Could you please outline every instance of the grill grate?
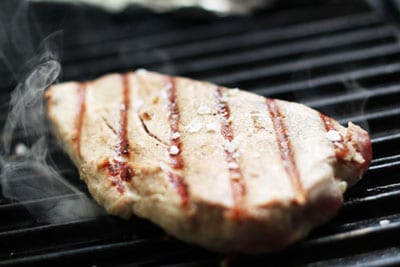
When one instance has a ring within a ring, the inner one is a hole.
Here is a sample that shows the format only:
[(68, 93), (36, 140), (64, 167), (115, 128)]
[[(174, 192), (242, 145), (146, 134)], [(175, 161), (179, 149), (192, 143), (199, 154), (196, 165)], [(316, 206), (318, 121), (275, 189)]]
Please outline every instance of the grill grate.
[[(189, 19), (176, 13), (157, 15), (132, 9), (118, 16), (112, 16), (91, 8), (37, 4), (32, 7), (42, 18), (52, 18), (41, 25), (47, 30), (64, 29), (65, 44), (63, 62), (63, 80), (92, 78), (111, 71), (121, 72), (141, 67), (172, 74), (183, 75), (247, 89), (263, 95), (302, 102), (338, 119), (343, 124), (349, 120), (369, 126), (374, 150), (374, 159), (369, 171), (361, 182), (347, 193), (344, 208), (334, 220), (312, 232), (309, 238), (283, 252), (249, 257), (239, 257), (232, 262), (233, 266), (270, 264), (319, 266), (324, 265), (392, 265), (400, 263), (400, 206), (396, 204), (400, 198), (400, 154), (400, 110), (398, 106), (400, 93), (400, 46), (398, 40), (398, 26), (362, 2), (342, 3), (326, 1), (325, 5), (297, 4), (279, 6), (272, 10), (262, 10), (250, 17), (207, 18)], [(63, 223), (44, 224), (28, 213), (25, 207), (80, 197), (59, 181), (55, 181), (62, 190), (45, 198), (15, 202), (0, 195), (0, 266), (44, 264), (115, 266), (135, 265), (140, 266), (193, 266), (218, 265), (224, 256), (187, 245), (165, 236), (162, 230), (148, 222), (137, 218), (127, 221), (105, 215)], [(63, 153), (54, 145), (51, 149), (53, 159), (66, 179), (87, 195), (86, 187), (79, 179), (77, 171)], [(8, 94), (16, 83), (5, 66), (0, 65), (0, 76), (5, 81), (0, 86), (0, 121), (4, 124)], [(17, 133), (13, 138), (14, 143), (21, 141), (23, 137)], [(29, 177), (23, 179), (42, 179), (39, 177)]]

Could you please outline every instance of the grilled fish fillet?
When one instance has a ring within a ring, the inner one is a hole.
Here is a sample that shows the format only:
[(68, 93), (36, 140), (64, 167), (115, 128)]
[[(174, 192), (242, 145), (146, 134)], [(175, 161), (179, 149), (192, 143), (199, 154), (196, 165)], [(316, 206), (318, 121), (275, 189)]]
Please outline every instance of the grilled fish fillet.
[(343, 192), (358, 181), (371, 162), (371, 145), (368, 133), (352, 123), (345, 128), (332, 119), (304, 105), (264, 97), (236, 89), (229, 89), (212, 84), (179, 77), (172, 77), (142, 70), (125, 74), (110, 74), (88, 83), (68, 82), (52, 86), (46, 92), (48, 115), (55, 132), (63, 147), (75, 163), (95, 200), (110, 213), (127, 219), (133, 214), (153, 221), (175, 237), (216, 251), (254, 253), (279, 250), (306, 236), (312, 228), (325, 222), (335, 215), (343, 202)]

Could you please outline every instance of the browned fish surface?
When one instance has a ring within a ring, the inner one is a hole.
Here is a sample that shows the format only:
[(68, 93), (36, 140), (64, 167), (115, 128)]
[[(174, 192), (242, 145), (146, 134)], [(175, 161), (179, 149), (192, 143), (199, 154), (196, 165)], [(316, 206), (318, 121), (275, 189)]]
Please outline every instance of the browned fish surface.
[(312, 228), (332, 218), (343, 203), (342, 195), (346, 188), (358, 181), (371, 162), (371, 145), (368, 133), (351, 123), (345, 128), (332, 119), (303, 105), (274, 99), (269, 99), (236, 89), (228, 89), (207, 83), (140, 70), (125, 74), (111, 74), (87, 83), (69, 82), (53, 86), (47, 90), (48, 114), (56, 134), (64, 148), (76, 164), (93, 197), (110, 213), (127, 219), (133, 214), (149, 219), (162, 227), (173, 236), (217, 251), (255, 253), (281, 249), (307, 235)]

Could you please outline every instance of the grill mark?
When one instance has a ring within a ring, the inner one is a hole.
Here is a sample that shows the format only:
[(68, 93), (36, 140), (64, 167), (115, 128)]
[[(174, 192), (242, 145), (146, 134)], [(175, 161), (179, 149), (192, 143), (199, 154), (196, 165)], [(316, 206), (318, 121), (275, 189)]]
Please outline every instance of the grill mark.
[[(184, 167), (184, 161), (181, 153), (183, 148), (180, 136), (176, 137), (176, 134), (179, 134), (179, 128), (180, 114), (176, 92), (175, 80), (173, 77), (169, 77), (168, 81), (171, 86), (167, 89), (168, 109), (169, 112), (168, 119), (171, 134), (169, 148), (168, 147), (169, 152), (170, 164), (174, 170), (182, 170)], [(181, 199), (182, 206), (187, 206), (189, 199), (188, 185), (186, 184), (185, 179), (182, 175), (176, 173), (168, 172), (168, 174), (170, 181), (174, 186)], [(173, 148), (177, 148), (177, 151), (173, 151)]]
[[(121, 77), (123, 89), (122, 90), (122, 102), (120, 106), (120, 126), (118, 132), (115, 131), (104, 117), (103, 118), (107, 125), (113, 132), (117, 134), (119, 139), (116, 148), (116, 153), (119, 157), (123, 156), (125, 160), (130, 156), (130, 148), (127, 134), (128, 120), (128, 113), (130, 105), (130, 93), (129, 78), (129, 74), (122, 74)], [(117, 191), (122, 195), (125, 191), (125, 187), (123, 182), (130, 182), (134, 175), (134, 171), (127, 161), (121, 161), (115, 159), (111, 160), (107, 159), (102, 164), (98, 165), (98, 169), (106, 169), (108, 173), (112, 178), (111, 182), (112, 186), (116, 186)]]
[(295, 192), (295, 201), (300, 204), (304, 203), (306, 199), (305, 193), (300, 179), (300, 175), (297, 167), (295, 161), (292, 149), (292, 147), (282, 115), (278, 106), (275, 100), (273, 99), (266, 98), (266, 102), (268, 110), (272, 120), (274, 128), (280, 154), (281, 159), (283, 163), (285, 169), (289, 177)]
[(122, 162), (114, 159), (112, 161), (108, 160), (106, 160), (101, 164), (97, 167), (100, 169), (106, 169), (111, 177), (112, 177), (112, 181), (111, 182), (113, 186), (116, 186), (117, 190), (120, 194), (124, 193), (125, 189), (124, 188), (123, 181), (127, 182), (131, 181), (131, 180), (134, 175), (134, 171), (130, 165), (126, 162)]
[(335, 126), (333, 122), (333, 119), (328, 117), (321, 113), (320, 112), (320, 117), (324, 125), (325, 129), (327, 133), (330, 131), (334, 131), (338, 133), (340, 137), (340, 140), (336, 141), (330, 141), (333, 143), (335, 150), (335, 155), (338, 160), (339, 160), (343, 159), (347, 154), (348, 156), (349, 151), (348, 147), (345, 145), (344, 138), (340, 132)]
[(130, 94), (129, 75), (125, 74), (121, 76), (122, 80), (123, 88), (123, 102), (121, 103), (120, 110), (120, 120), (119, 139), (119, 143), (117, 147), (117, 152), (119, 156), (123, 155), (125, 156), (129, 156), (130, 154), (130, 148), (128, 139), (127, 135), (128, 119), (128, 112), (130, 105)]
[[(243, 202), (247, 192), (243, 179), (243, 176), (236, 156), (235, 155), (237, 149), (228, 149), (225, 145), (224, 150), (226, 156), (226, 160), (228, 164), (228, 169), (230, 176), (232, 195), (234, 204), (233, 209), (233, 218), (238, 218), (240, 211), (240, 204)], [(230, 118), (230, 109), (226, 101), (224, 101), (221, 87), (217, 87), (215, 94), (217, 105), (217, 111), (219, 115), (221, 124), (221, 134), (226, 142), (233, 142), (234, 136)]]
[(82, 158), (81, 151), (81, 144), (80, 146), (81, 140), (81, 134), (83, 123), (84, 116), (86, 112), (86, 95), (87, 83), (80, 83), (78, 89), (78, 109), (77, 116), (75, 122), (75, 135), (72, 139), (72, 140), (75, 144), (75, 145), (78, 155), (79, 158)]

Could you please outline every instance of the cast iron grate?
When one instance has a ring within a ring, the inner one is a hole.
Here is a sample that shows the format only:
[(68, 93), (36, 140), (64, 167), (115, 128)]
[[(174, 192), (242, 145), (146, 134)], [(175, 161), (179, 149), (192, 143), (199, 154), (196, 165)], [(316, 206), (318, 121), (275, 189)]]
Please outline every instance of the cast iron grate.
[[(44, 18), (51, 17), (51, 23), (42, 22), (49, 31), (63, 27), (65, 40), (62, 80), (93, 78), (107, 72), (143, 68), (207, 80), (229, 86), (245, 88), (267, 96), (299, 101), (333, 116), (344, 124), (349, 120), (369, 127), (372, 138), (374, 158), (369, 171), (361, 182), (347, 193), (344, 208), (334, 220), (313, 232), (308, 239), (283, 252), (250, 257), (238, 257), (231, 265), (307, 265), (311, 266), (330, 265), (387, 265), (400, 263), (400, 205), (400, 153), (400, 44), (398, 40), (398, 26), (362, 2), (340, 3), (334, 1), (319, 5), (284, 5), (271, 10), (261, 10), (251, 17), (203, 18), (191, 19), (179, 13), (156, 15), (149, 12), (141, 13), (132, 9), (116, 17), (88, 8), (37, 4), (32, 7)], [(193, 266), (218, 265), (225, 256), (206, 251), (169, 238), (156, 226), (137, 218), (127, 221), (105, 215), (64, 223), (43, 224), (27, 213), (26, 206), (79, 197), (66, 188), (63, 192), (44, 199), (31, 199), (20, 203), (0, 196), (0, 266), (44, 264), (114, 266)], [(60, 150), (52, 148), (52, 157), (65, 178), (87, 194), (84, 184), (80, 181), (76, 170)], [(8, 93), (16, 84), (6, 67), (0, 65), (0, 76), (4, 81), (1, 86), (1, 123), (4, 124)], [(20, 141), (17, 133), (12, 142)]]

